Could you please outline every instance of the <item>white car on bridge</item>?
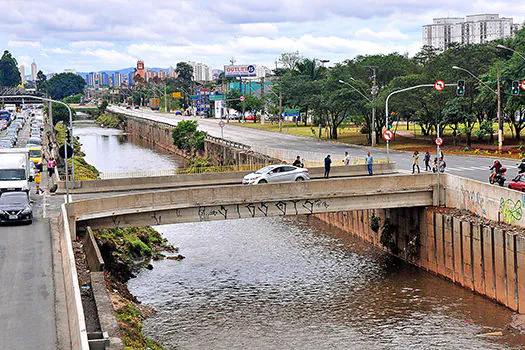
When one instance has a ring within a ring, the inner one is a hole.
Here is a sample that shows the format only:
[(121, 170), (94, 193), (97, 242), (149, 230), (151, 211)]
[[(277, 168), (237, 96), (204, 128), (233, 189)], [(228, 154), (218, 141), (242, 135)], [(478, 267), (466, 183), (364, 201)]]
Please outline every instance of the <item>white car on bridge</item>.
[(276, 165), (270, 165), (244, 176), (242, 183), (245, 184), (259, 184), (268, 183), (289, 182), (310, 180), (308, 169), (285, 164), (278, 164)]

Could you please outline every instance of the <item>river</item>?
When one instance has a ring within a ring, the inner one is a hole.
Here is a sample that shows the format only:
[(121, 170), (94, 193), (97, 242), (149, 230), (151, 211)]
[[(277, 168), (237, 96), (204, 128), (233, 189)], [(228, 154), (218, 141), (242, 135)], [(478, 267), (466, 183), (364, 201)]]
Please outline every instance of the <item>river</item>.
[[(262, 218), (155, 226), (186, 258), (181, 261), (165, 260), (153, 262), (154, 270), (144, 270), (128, 283), (129, 289), (143, 304), (152, 306), (158, 311), (143, 322), (145, 333), (163, 344), (166, 349), (452, 349), (521, 349), (525, 343), (525, 338), (509, 326), (513, 314), (510, 310), (451, 283), (405, 263), (343, 232), (312, 218), (302, 217)], [(173, 167), (175, 159), (129, 141), (107, 129), (82, 127), (74, 130), (80, 137), (87, 160), (103, 171), (124, 171), (132, 169), (135, 162), (110, 162), (109, 154), (117, 159), (143, 161), (144, 154), (154, 153), (158, 167)]]

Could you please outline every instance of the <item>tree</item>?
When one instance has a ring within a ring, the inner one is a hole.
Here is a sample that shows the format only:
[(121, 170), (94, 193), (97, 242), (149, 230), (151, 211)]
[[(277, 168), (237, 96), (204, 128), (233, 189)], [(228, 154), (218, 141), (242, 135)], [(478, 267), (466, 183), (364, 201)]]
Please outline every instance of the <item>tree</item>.
[(45, 93), (47, 88), (47, 79), (46, 75), (41, 71), (43, 70), (39, 70), (36, 77), (36, 87), (37, 91)]
[(184, 120), (179, 122), (172, 130), (172, 134), (174, 145), (178, 148), (187, 152), (194, 155), (199, 151), (204, 150), (204, 140), (208, 134), (206, 132), (197, 130), (198, 125), (197, 121), (188, 120)]
[(0, 60), (0, 86), (14, 87), (20, 85), (21, 81), (20, 73), (18, 69), (18, 65), (16, 60), (9, 51), (5, 50), (1, 59)]
[[(52, 111), (53, 123), (55, 126), (58, 122), (62, 122), (65, 125), (69, 125), (69, 112), (66, 106), (56, 103), (52, 103)], [(72, 119), (75, 120), (76, 118), (76, 114), (75, 110), (71, 108), (72, 115)], [(46, 114), (47, 112), (47, 104), (46, 106)]]
[(84, 79), (78, 75), (73, 73), (61, 73), (54, 76), (47, 81), (47, 91), (52, 99), (60, 100), (68, 96), (75, 95), (83, 92), (86, 83)]

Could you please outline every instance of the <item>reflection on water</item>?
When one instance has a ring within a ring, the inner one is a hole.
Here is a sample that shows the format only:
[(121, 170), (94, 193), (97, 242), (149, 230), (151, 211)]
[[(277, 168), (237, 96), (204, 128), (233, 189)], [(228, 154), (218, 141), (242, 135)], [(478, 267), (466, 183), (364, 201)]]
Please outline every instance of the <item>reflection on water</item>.
[[(391, 257), (365, 243), (315, 220), (299, 218), (263, 218), (158, 226), (158, 230), (175, 245), (186, 258), (181, 261), (155, 261), (153, 271), (143, 271), (129, 282), (129, 288), (143, 303), (154, 306), (158, 312), (145, 321), (145, 331), (169, 349), (374, 349), (382, 348), (433, 349), (502, 349), (519, 348), (523, 338), (506, 328), (512, 314), (509, 310), (461, 288)], [(504, 337), (490, 337), (483, 334), (502, 330)]]
[(173, 169), (179, 167), (183, 161), (172, 154), (165, 152), (151, 144), (139, 139), (133, 139), (119, 130), (99, 127), (94, 124), (75, 123), (74, 128), (74, 135), (78, 136), (87, 162), (93, 165), (101, 172), (113, 172), (139, 170)]

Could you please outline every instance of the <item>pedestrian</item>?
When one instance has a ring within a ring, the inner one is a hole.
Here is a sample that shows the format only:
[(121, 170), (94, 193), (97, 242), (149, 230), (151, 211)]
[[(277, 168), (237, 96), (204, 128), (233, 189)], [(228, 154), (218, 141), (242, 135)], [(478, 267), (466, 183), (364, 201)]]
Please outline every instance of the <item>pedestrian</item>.
[(56, 162), (54, 158), (52, 156), (51, 158), (47, 163), (47, 167), (49, 179), (50, 177), (51, 179), (54, 173), (54, 170), (56, 166)]
[(328, 178), (329, 176), (331, 165), (331, 160), (330, 155), (327, 155), (325, 159), (324, 160), (325, 171), (324, 174), (324, 178)]
[(438, 156), (440, 159), (444, 159), (444, 154), (441, 148), (440, 148)]
[(440, 159), (438, 165), (439, 171), (440, 173), (444, 173), (445, 171), (446, 166), (446, 162), (444, 161), (443, 157), (440, 157)]
[(303, 168), (304, 166), (300, 158), (300, 156), (297, 156), (296, 160), (294, 161), (292, 165), (294, 166)]
[(437, 173), (438, 167), (438, 159), (439, 158), (435, 157), (433, 162), (433, 166), (432, 169), (433, 173)]
[(350, 164), (350, 157), (348, 153), (349, 152), (344, 152), (345, 158), (344, 156), (343, 162), (345, 166), (349, 166)]
[(371, 156), (370, 152), (367, 152), (367, 156), (365, 157), (365, 161), (367, 165), (369, 175), (372, 176), (373, 174), (373, 166), (374, 160), (373, 156)]
[(415, 172), (416, 166), (419, 174), (420, 172), (420, 170), (418, 162), (419, 160), (419, 153), (416, 149), (413, 154), (413, 161), (412, 174), (416, 173)]
[(431, 156), (428, 150), (425, 153), (424, 159), (425, 165), (425, 171), (427, 171), (432, 170), (432, 169), (429, 164), (430, 162)]

